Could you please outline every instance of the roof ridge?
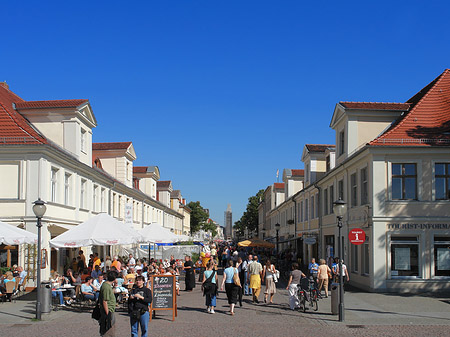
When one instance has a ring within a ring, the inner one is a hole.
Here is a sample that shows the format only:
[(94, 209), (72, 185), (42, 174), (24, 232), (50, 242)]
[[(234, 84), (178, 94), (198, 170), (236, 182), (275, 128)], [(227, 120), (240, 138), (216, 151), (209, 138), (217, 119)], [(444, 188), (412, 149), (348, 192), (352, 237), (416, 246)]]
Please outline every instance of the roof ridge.
[(395, 126), (370, 142), (371, 143), (377, 141), (378, 141), (378, 139), (384, 138), (391, 134), (394, 130), (396, 130), (406, 122), (409, 118), (418, 108), (423, 102), (431, 93), (442, 80), (448, 72), (449, 73), (450, 73), (450, 69), (445, 69), (444, 72), (439, 75), (436, 79), (431, 82), (425, 87), (419, 91), (416, 95), (413, 96), (410, 100), (416, 96), (427, 87), (430, 86), (427, 91), (423, 95), (416, 104), (414, 104), (412, 108)]

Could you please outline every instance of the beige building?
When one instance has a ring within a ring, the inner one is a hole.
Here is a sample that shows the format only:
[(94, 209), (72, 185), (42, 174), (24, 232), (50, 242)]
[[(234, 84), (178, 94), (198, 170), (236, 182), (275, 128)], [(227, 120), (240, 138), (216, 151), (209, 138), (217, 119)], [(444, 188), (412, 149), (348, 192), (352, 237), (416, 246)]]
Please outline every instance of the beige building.
[[(295, 245), (283, 243), (282, 249), (293, 248), (305, 264), (312, 258), (328, 258), (337, 256), (338, 237), (337, 220), (333, 210), (333, 202), (339, 199), (346, 201), (347, 211), (343, 219), (342, 240), (343, 258), (349, 269), (351, 283), (362, 288), (375, 291), (426, 291), (446, 290), (450, 289), (450, 185), (450, 71), (448, 69), (405, 103), (340, 102), (336, 105), (330, 125), (336, 136), (336, 146), (324, 145), (305, 145), (302, 157), (305, 168), (304, 187), (276, 208), (288, 210), (294, 199), (296, 228), (293, 233), (290, 225), (281, 221), (280, 232), (286, 231), (296, 235)], [(367, 237), (360, 246), (349, 243), (349, 232), (357, 228), (363, 229)], [(260, 228), (269, 228), (273, 232), (273, 222), (260, 221)]]
[[(156, 197), (156, 185), (159, 179), (159, 168), (151, 166), (134, 170), (133, 163), (137, 157), (131, 142), (115, 143), (92, 143), (92, 133), (97, 124), (89, 100), (25, 101), (13, 93), (5, 83), (0, 84), (0, 220), (37, 233), (36, 218), (32, 210), (33, 202), (40, 198), (46, 202), (47, 210), (42, 220), (43, 249), (47, 252), (48, 262), (43, 272), (43, 279), (49, 278), (51, 268), (61, 272), (77, 251), (70, 249), (53, 250), (49, 245), (49, 240), (97, 214), (106, 212), (138, 229), (152, 222), (158, 222), (181, 232), (189, 220), (188, 211), (183, 206), (181, 211), (172, 209), (169, 204), (158, 201)], [(23, 245), (10, 247), (0, 246), (0, 256), (12, 256), (11, 262), (23, 265), (33, 276), (36, 263), (35, 245)], [(92, 249), (87, 247), (83, 250), (88, 254)]]

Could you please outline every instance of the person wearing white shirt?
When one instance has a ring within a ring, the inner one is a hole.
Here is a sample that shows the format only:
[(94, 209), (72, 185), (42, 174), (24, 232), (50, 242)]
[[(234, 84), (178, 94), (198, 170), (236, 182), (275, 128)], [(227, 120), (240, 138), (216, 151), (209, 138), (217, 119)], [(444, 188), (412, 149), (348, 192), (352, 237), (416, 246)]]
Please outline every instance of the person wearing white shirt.
[(135, 259), (134, 259), (132, 254), (129, 254), (129, 258), (128, 265), (130, 267), (134, 267), (136, 264)]
[(103, 283), (104, 283), (104, 279), (103, 274), (99, 274), (97, 279), (94, 279), (93, 284), (92, 282), (92, 286), (94, 290), (95, 291), (100, 291), (100, 289)]

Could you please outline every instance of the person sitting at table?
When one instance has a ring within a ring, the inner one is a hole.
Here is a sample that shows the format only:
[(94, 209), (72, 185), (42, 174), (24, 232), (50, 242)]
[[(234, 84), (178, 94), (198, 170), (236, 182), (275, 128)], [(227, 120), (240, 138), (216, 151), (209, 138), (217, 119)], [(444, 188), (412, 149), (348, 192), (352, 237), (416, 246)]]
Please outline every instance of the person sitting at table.
[(23, 267), (19, 266), (18, 266), (17, 270), (19, 274), (20, 282), (19, 280), (19, 285), (22, 285), (24, 280), (27, 275), (27, 273), (28, 272), (24, 271)]
[(89, 275), (81, 286), (81, 291), (84, 297), (89, 300), (97, 300), (99, 295), (99, 293), (94, 292), (94, 290), (92, 287), (92, 279)]
[[(5, 279), (4, 277), (3, 284), (4, 286), (7, 299), (11, 302), (11, 297), (15, 290), (15, 283), (16, 281), (14, 277), (13, 278), (13, 274), (11, 271), (7, 271), (5, 274)], [(6, 284), (9, 282), (13, 282), (14, 286), (13, 291), (12, 293), (7, 293), (6, 290), (7, 289)]]
[(93, 283), (92, 281), (92, 286), (94, 290), (94, 291), (99, 292), (102, 285), (104, 281), (104, 277), (103, 274), (100, 273), (97, 279), (94, 279)]
[(94, 279), (97, 279), (98, 277), (102, 272), (100, 269), (100, 265), (96, 264), (98, 265), (95, 265), (94, 269), (91, 273), (91, 277)]
[(89, 277), (90, 277), (90, 275), (88, 269), (84, 269), (80, 277), (81, 277), (81, 281), (84, 282), (85, 282), (86, 278)]
[(50, 280), (52, 285), (52, 297), (57, 298), (55, 297), (59, 297), (59, 305), (63, 307), (65, 306), (64, 301), (63, 291), (61, 289), (60, 291), (62, 279), (61, 278), (57, 272), (53, 272), (53, 273)]
[(121, 274), (117, 274), (120, 276), (117, 278), (116, 278), (114, 290), (114, 293), (118, 302), (122, 302), (122, 300), (126, 297), (129, 292), (127, 288), (123, 286), (124, 282), (124, 280), (121, 276)]

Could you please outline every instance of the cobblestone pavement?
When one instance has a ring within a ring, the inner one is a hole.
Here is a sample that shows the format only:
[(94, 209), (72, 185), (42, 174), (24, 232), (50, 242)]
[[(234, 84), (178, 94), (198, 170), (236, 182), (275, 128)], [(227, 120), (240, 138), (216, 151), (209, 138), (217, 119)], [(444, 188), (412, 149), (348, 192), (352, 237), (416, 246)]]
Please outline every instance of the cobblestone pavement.
[[(150, 336), (302, 336), (322, 334), (329, 336), (448, 336), (450, 325), (450, 302), (448, 298), (433, 298), (414, 296), (387, 295), (346, 291), (346, 323), (338, 323), (337, 316), (330, 314), (330, 298), (321, 300), (318, 312), (308, 311), (304, 313), (290, 310), (287, 304), (287, 291), (279, 287), (273, 305), (251, 304), (251, 296), (244, 297), (243, 307), (237, 306), (235, 315), (231, 316), (227, 313), (228, 307), (225, 294), (220, 291), (216, 314), (207, 314), (203, 298), (198, 284), (193, 292), (182, 292), (178, 299), (178, 316), (173, 323), (171, 312), (158, 311), (157, 316), (149, 325)], [(98, 323), (90, 318), (90, 312), (80, 312), (72, 308), (57, 311), (45, 316), (42, 322), (32, 322), (34, 302), (17, 301), (17, 303), (5, 303), (0, 306), (0, 336), (43, 336), (47, 337), (56, 336), (98, 336)], [(129, 317), (123, 312), (118, 312), (116, 318), (116, 336), (130, 336)], [(14, 310), (8, 310), (8, 305)]]

